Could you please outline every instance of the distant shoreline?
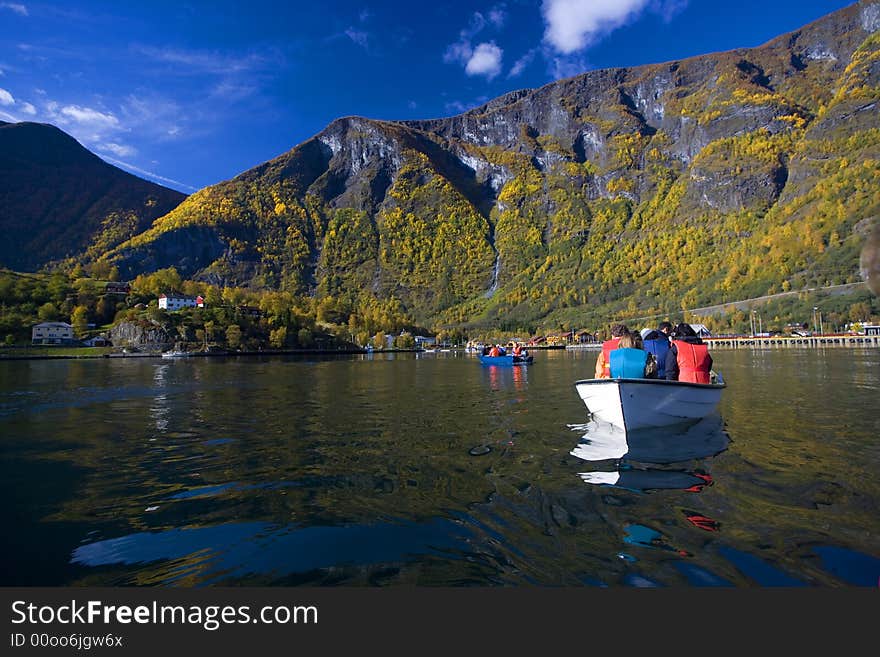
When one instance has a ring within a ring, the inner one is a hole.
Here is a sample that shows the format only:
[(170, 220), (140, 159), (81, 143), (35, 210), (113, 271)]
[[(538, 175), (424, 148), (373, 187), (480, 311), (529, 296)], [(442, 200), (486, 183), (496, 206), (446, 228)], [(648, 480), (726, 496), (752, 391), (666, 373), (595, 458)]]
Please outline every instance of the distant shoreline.
[[(288, 355), (355, 355), (401, 353), (429, 353), (436, 352), (437, 348), (431, 351), (421, 348), (401, 348), (381, 349), (341, 348), (337, 349), (274, 349), (238, 351), (229, 351), (221, 350), (208, 352), (200, 351), (189, 352), (178, 358), (187, 358), (196, 357), (200, 358), (269, 356)], [(116, 359), (151, 358), (162, 358), (162, 352), (146, 352), (124, 353), (115, 352), (111, 353), (79, 354), (19, 354), (0, 353), (0, 361), (9, 360), (66, 360), (111, 358)], [(564, 349), (566, 345), (550, 346), (538, 346), (527, 347), (532, 350), (543, 350)], [(466, 349), (462, 347), (444, 347), (445, 350), (464, 353)], [(19, 348), (26, 351), (28, 347), (23, 347)], [(53, 347), (41, 347), (50, 349)], [(59, 351), (64, 348), (58, 347)]]

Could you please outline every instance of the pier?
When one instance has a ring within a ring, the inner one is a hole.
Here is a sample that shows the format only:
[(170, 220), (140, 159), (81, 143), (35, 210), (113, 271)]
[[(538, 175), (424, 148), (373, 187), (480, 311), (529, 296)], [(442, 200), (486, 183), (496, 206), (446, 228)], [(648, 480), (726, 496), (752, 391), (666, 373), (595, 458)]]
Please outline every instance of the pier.
[[(774, 336), (770, 337), (756, 336), (707, 337), (702, 340), (710, 348), (757, 348), (761, 349), (774, 348), (795, 348), (856, 347), (880, 347), (880, 335), (822, 335), (809, 337), (785, 336)], [(602, 342), (576, 344), (566, 345), (567, 350), (601, 350)]]
[(794, 336), (752, 337), (748, 336), (703, 338), (703, 342), (711, 348), (778, 348), (793, 347), (820, 348), (837, 346), (842, 347), (875, 347), (880, 346), (880, 336), (874, 335), (865, 336), (859, 335), (821, 335), (819, 336), (800, 337)]

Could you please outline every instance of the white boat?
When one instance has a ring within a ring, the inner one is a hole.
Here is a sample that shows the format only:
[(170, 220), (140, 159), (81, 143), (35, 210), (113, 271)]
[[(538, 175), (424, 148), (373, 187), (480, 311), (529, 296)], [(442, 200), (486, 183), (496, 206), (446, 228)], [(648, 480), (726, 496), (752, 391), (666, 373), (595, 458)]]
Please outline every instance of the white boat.
[(708, 415), (715, 409), (726, 386), (719, 374), (716, 383), (703, 384), (659, 379), (629, 379), (625, 378), (580, 380), (575, 383), (576, 390), (594, 418), (610, 423), (627, 431), (650, 427), (666, 426), (697, 421)]
[(174, 358), (187, 357), (191, 354), (189, 352), (177, 350), (170, 350), (172, 351), (163, 352), (162, 355), (163, 358)]

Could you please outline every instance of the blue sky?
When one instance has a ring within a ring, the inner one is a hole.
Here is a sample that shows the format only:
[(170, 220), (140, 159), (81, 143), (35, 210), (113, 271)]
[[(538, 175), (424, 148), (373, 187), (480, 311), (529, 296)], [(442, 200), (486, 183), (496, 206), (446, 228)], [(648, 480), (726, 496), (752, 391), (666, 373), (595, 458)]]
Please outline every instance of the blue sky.
[(711, 52), (758, 45), (852, 3), (834, 0), (508, 0), (493, 2), (402, 2), (376, 1), (286, 2), (195, 0), (33, 2), (29, 0), (0, 0), (0, 120), (45, 122), (57, 125), (104, 159), (138, 175), (188, 193), (229, 178), (282, 153), (321, 131), (332, 119), (349, 115), (391, 120), (452, 116), (514, 89), (531, 88), (591, 69), (661, 62)]

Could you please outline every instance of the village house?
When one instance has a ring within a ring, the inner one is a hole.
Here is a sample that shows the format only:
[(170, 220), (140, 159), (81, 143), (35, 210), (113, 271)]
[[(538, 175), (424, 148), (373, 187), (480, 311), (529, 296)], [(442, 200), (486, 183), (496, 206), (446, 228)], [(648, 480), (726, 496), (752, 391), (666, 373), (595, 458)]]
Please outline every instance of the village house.
[(32, 327), (32, 344), (68, 344), (74, 342), (74, 335), (72, 325), (64, 322), (43, 322)]
[(171, 293), (173, 294), (160, 294), (158, 298), (158, 304), (159, 308), (171, 311), (177, 311), (189, 307), (204, 307), (204, 300), (202, 296), (192, 297)]
[(130, 284), (123, 282), (108, 282), (105, 287), (105, 292), (109, 294), (128, 295), (131, 290)]

